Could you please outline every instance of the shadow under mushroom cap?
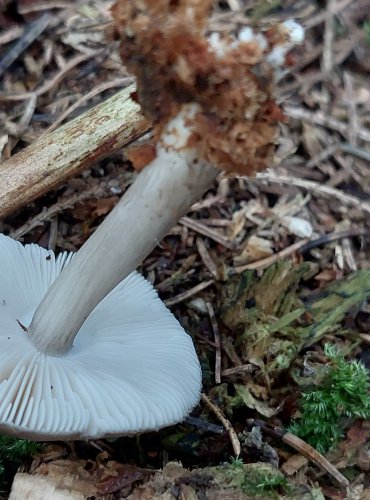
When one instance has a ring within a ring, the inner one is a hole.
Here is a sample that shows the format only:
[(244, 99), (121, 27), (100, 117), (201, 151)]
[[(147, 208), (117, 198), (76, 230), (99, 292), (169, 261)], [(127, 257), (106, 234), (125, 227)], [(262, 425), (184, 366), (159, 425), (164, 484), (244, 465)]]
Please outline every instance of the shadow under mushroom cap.
[(47, 356), (36, 349), (28, 336), (27, 328), (39, 303), (64, 266), (70, 261), (72, 255), (65, 253), (56, 258), (53, 253), (35, 245), (23, 245), (0, 234), (0, 395), (0, 431), (28, 438), (47, 440), (62, 438), (76, 439), (128, 434), (156, 429), (181, 421), (198, 402), (201, 384), (201, 371), (192, 341), (177, 321), (160, 300), (152, 286), (137, 272), (133, 272), (105, 297), (89, 316), (78, 333), (70, 350), (62, 357)]

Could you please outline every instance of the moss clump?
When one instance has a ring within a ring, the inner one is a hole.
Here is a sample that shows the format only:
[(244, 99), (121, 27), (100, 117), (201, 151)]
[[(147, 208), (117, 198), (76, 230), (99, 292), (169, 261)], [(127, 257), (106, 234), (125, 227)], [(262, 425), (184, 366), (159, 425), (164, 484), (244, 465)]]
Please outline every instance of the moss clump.
[(345, 428), (357, 418), (366, 419), (370, 417), (370, 398), (369, 393), (370, 381), (368, 373), (363, 364), (356, 360), (346, 361), (334, 346), (326, 345), (324, 351), (330, 362), (318, 386), (309, 388), (302, 392), (299, 403), (300, 417), (290, 425), (289, 431), (304, 439), (321, 453), (325, 453), (343, 437)]
[(15, 473), (20, 465), (26, 460), (32, 457), (39, 450), (41, 445), (32, 441), (28, 441), (4, 435), (0, 435), (0, 489), (3, 491), (8, 489)]

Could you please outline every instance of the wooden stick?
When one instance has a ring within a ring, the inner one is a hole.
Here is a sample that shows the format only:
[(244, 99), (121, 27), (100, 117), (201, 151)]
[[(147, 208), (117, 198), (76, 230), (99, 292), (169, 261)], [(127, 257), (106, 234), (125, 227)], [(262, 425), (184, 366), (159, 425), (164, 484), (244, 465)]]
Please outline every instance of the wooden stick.
[(140, 113), (140, 107), (130, 98), (130, 94), (135, 90), (135, 86), (131, 85), (107, 100), (49, 134), (42, 137), (34, 143), (6, 161), (0, 164), (0, 218), (4, 217), (35, 199), (74, 175), (143, 135), (149, 128), (149, 124)]
[(310, 445), (300, 438), (289, 432), (287, 432), (283, 429), (268, 424), (267, 422), (255, 419), (248, 419), (247, 423), (250, 427), (255, 426), (261, 427), (265, 431), (270, 434), (280, 438), (284, 442), (300, 453), (305, 457), (313, 462), (326, 473), (345, 491), (349, 484), (348, 479), (342, 475), (336, 467), (329, 462), (326, 458)]
[(211, 401), (206, 394), (202, 393), (201, 398), (202, 402), (213, 412), (222, 424), (227, 432), (228, 432), (231, 443), (234, 453), (237, 458), (241, 455), (241, 445), (237, 434), (229, 420), (224, 416), (220, 408)]

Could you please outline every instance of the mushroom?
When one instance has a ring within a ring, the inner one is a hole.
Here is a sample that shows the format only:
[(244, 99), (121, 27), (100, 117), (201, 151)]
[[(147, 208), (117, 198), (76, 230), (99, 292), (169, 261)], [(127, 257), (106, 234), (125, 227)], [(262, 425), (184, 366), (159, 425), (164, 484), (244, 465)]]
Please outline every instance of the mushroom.
[[(33, 246), (23, 247), (2, 238), (3, 249), (9, 265), (17, 277), (20, 299), (31, 293), (24, 311), (15, 301), (13, 315), (8, 316), (1, 331), (9, 346), (0, 357), (0, 397), (6, 394), (0, 408), (0, 429), (19, 435), (49, 439), (55, 438), (98, 437), (156, 429), (181, 420), (198, 402), (200, 391), (200, 368), (191, 340), (159, 300), (150, 286), (133, 271), (179, 219), (212, 183), (219, 171), (214, 165), (230, 171), (237, 170), (247, 174), (264, 167), (270, 159), (281, 113), (271, 96), (268, 76), (272, 71), (265, 58), (282, 41), (290, 41), (288, 28), (270, 29), (269, 39), (259, 34), (254, 40), (249, 33), (240, 39), (212, 37), (209, 41), (205, 36), (205, 15), (210, 5), (209, 0), (189, 0), (167, 4), (168, 13), (163, 8), (163, 2), (117, 1), (115, 14), (122, 43), (123, 59), (138, 78), (138, 96), (144, 112), (153, 121), (156, 144), (144, 145), (133, 152), (133, 163), (144, 168), (114, 209), (73, 258), (64, 254), (56, 259), (53, 254)], [(27, 268), (20, 256), (14, 268), (9, 250), (28, 259), (37, 287), (31, 283)], [(9, 353), (12, 342), (20, 348)], [(157, 45), (155, 51), (150, 51), (154, 39)], [(5, 298), (4, 311), (10, 298)]]
[(0, 353), (0, 430), (22, 437), (45, 440), (91, 438), (126, 434), (159, 428), (180, 421), (188, 414), (198, 401), (201, 381), (201, 372), (192, 341), (175, 318), (160, 300), (152, 286), (137, 272), (133, 272), (111, 291), (91, 313), (80, 329), (70, 350), (62, 356), (49, 356), (37, 350), (30, 339), (28, 329), (33, 315), (40, 301), (63, 269), (67, 269), (73, 261), (72, 254), (62, 253), (56, 258), (54, 253), (33, 244), (24, 246), (8, 237), (0, 234), (0, 336), (2, 347)]

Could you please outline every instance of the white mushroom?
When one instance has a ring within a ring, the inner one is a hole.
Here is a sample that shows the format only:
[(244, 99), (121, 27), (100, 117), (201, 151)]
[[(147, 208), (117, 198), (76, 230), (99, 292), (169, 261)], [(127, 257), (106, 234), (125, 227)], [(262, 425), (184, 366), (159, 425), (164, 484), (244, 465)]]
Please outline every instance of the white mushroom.
[[(53, 254), (33, 245), (24, 247), (3, 237), (0, 241), (0, 298), (0, 333), (7, 348), (0, 353), (0, 430), (34, 438), (98, 437), (157, 429), (183, 419), (198, 402), (200, 389), (200, 369), (191, 339), (159, 300), (151, 286), (133, 271), (180, 218), (212, 183), (218, 172), (211, 162), (230, 171), (241, 165), (244, 174), (265, 166), (271, 152), (279, 118), (279, 109), (272, 101), (268, 78), (258, 78), (252, 70), (255, 63), (260, 64), (259, 71), (264, 72), (265, 45), (258, 36), (257, 43), (250, 46), (251, 33), (246, 42), (229, 36), (230, 51), (214, 47), (206, 40), (204, 16), (211, 2), (196, 1), (168, 3), (171, 14), (156, 11), (162, 6), (155, 2), (116, 2), (118, 19), (130, 18), (132, 22), (126, 48), (132, 43), (132, 61), (140, 61), (138, 84), (146, 96), (149, 112), (161, 110), (155, 118), (157, 144), (153, 157), (111, 213), (72, 259), (64, 254), (56, 259)], [(151, 48), (150, 32), (157, 41), (159, 19), (163, 24), (163, 35), (168, 28), (174, 37), (186, 22), (190, 26), (183, 41), (184, 56), (171, 63), (173, 46), (164, 35), (163, 55), (158, 46), (155, 53), (159, 58), (150, 71), (134, 47), (132, 26), (138, 28), (137, 35)], [(198, 65), (199, 74), (194, 73), (188, 46), (194, 23), (200, 25), (193, 41), (202, 51), (209, 72), (202, 75), (203, 65)], [(157, 87), (152, 87), (154, 75), (158, 75)], [(173, 91), (175, 81), (183, 92)], [(161, 103), (168, 114), (162, 117)], [(229, 103), (228, 90), (234, 95)], [(153, 26), (148, 32), (145, 22)], [(164, 60), (164, 67), (156, 68)]]
[(178, 322), (159, 299), (152, 286), (136, 272), (132, 273), (110, 292), (91, 313), (80, 329), (70, 350), (60, 357), (46, 355), (38, 351), (30, 340), (28, 330), (31, 319), (39, 303), (63, 268), (71, 265), (71, 254), (64, 253), (59, 256), (36, 245), (23, 245), (0, 234), (0, 337), (1, 341), (0, 362), (0, 430), (23, 437), (47, 440), (65, 438), (90, 438), (137, 432), (159, 428), (180, 421), (188, 414), (198, 401), (201, 381), (200, 368), (191, 338), (186, 334)]

